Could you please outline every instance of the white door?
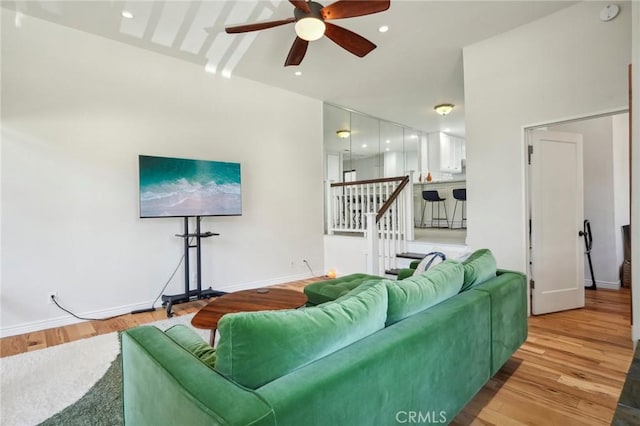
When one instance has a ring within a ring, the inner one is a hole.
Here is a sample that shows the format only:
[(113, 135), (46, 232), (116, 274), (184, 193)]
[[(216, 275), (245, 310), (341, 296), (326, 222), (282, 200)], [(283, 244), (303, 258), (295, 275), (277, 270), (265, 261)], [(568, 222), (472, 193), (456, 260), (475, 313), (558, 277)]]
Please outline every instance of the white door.
[(531, 223), (530, 227), (532, 296), (531, 302), (532, 314), (540, 314), (584, 307), (584, 240), (579, 234), (583, 227), (583, 184), (582, 135), (578, 134), (534, 130), (529, 133), (530, 153), (529, 175), (530, 179), (530, 205)]

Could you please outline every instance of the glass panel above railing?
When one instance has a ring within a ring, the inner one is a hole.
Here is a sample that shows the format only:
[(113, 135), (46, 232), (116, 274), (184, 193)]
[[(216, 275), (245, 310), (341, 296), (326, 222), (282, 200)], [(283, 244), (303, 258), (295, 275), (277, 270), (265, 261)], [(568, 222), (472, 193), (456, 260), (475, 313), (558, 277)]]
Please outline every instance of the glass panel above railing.
[(421, 132), (402, 125), (329, 104), (324, 104), (324, 129), (325, 177), (327, 181), (334, 182), (375, 179), (405, 175), (412, 169), (417, 179), (421, 164), (427, 164), (426, 159), (420, 159), (419, 141), (427, 137)]

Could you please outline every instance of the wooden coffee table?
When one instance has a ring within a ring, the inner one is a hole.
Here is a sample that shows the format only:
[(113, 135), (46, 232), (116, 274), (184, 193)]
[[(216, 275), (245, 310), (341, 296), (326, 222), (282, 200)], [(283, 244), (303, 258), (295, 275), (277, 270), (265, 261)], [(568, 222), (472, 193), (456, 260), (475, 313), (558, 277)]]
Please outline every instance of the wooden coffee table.
[(212, 347), (215, 342), (215, 336), (218, 322), (226, 313), (247, 312), (266, 310), (277, 310), (298, 308), (304, 306), (307, 301), (306, 295), (302, 292), (291, 290), (275, 288), (262, 288), (229, 293), (215, 299), (203, 308), (192, 318), (191, 323), (196, 328), (211, 330), (210, 341)]

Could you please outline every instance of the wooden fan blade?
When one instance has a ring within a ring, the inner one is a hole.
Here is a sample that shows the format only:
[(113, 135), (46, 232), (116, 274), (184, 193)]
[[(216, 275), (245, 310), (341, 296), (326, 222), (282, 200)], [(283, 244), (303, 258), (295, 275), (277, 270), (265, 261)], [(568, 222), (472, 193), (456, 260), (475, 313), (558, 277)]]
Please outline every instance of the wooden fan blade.
[(324, 19), (338, 19), (354, 17), (366, 15), (381, 12), (387, 10), (390, 6), (390, 0), (339, 0), (328, 6), (321, 9), (321, 13)]
[(310, 13), (310, 9), (308, 4), (307, 1), (303, 0), (289, 0), (291, 4), (295, 6), (296, 8), (301, 10), (306, 13)]
[(295, 18), (292, 17), (287, 19), (275, 21), (262, 22), (229, 27), (225, 28), (226, 33), (232, 34), (248, 32), (266, 29), (287, 24), (290, 23), (295, 22)]
[(326, 28), (325, 35), (337, 44), (346, 50), (359, 57), (363, 57), (376, 48), (376, 45), (365, 38), (351, 31), (331, 23), (325, 22)]
[(306, 53), (307, 48), (309, 42), (298, 37), (296, 37), (285, 62), (285, 66), (298, 65), (301, 63)]

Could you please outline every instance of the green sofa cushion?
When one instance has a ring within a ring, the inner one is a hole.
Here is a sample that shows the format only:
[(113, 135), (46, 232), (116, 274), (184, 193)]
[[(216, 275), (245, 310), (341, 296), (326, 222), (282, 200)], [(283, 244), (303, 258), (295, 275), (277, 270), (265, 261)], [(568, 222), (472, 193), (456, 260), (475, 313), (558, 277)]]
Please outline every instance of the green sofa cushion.
[(237, 383), (251, 389), (256, 389), (273, 380), (353, 343), (384, 328), (387, 310), (387, 290), (380, 279), (367, 281), (336, 301), (296, 310), (267, 311), (227, 314), (218, 323), (220, 338), (217, 347), (216, 370)]
[(307, 306), (318, 305), (327, 302), (332, 301), (346, 294), (367, 280), (375, 279), (382, 280), (382, 277), (360, 273), (356, 273), (333, 279), (311, 283), (304, 288), (304, 292), (307, 296), (308, 300)]
[(210, 367), (215, 367), (216, 357), (216, 350), (201, 338), (195, 331), (184, 325), (178, 324), (164, 331), (168, 336), (178, 344), (201, 360)]
[(386, 325), (390, 325), (416, 313), (439, 303), (457, 294), (462, 286), (464, 274), (464, 269), (461, 263), (455, 261), (447, 260), (431, 268), (424, 273), (412, 276), (399, 281), (384, 280), (389, 295)]
[(463, 262), (464, 268), (464, 280), (461, 291), (464, 291), (474, 286), (482, 283), (496, 276), (497, 268), (496, 261), (492, 253), (489, 249), (481, 249), (476, 251)]

